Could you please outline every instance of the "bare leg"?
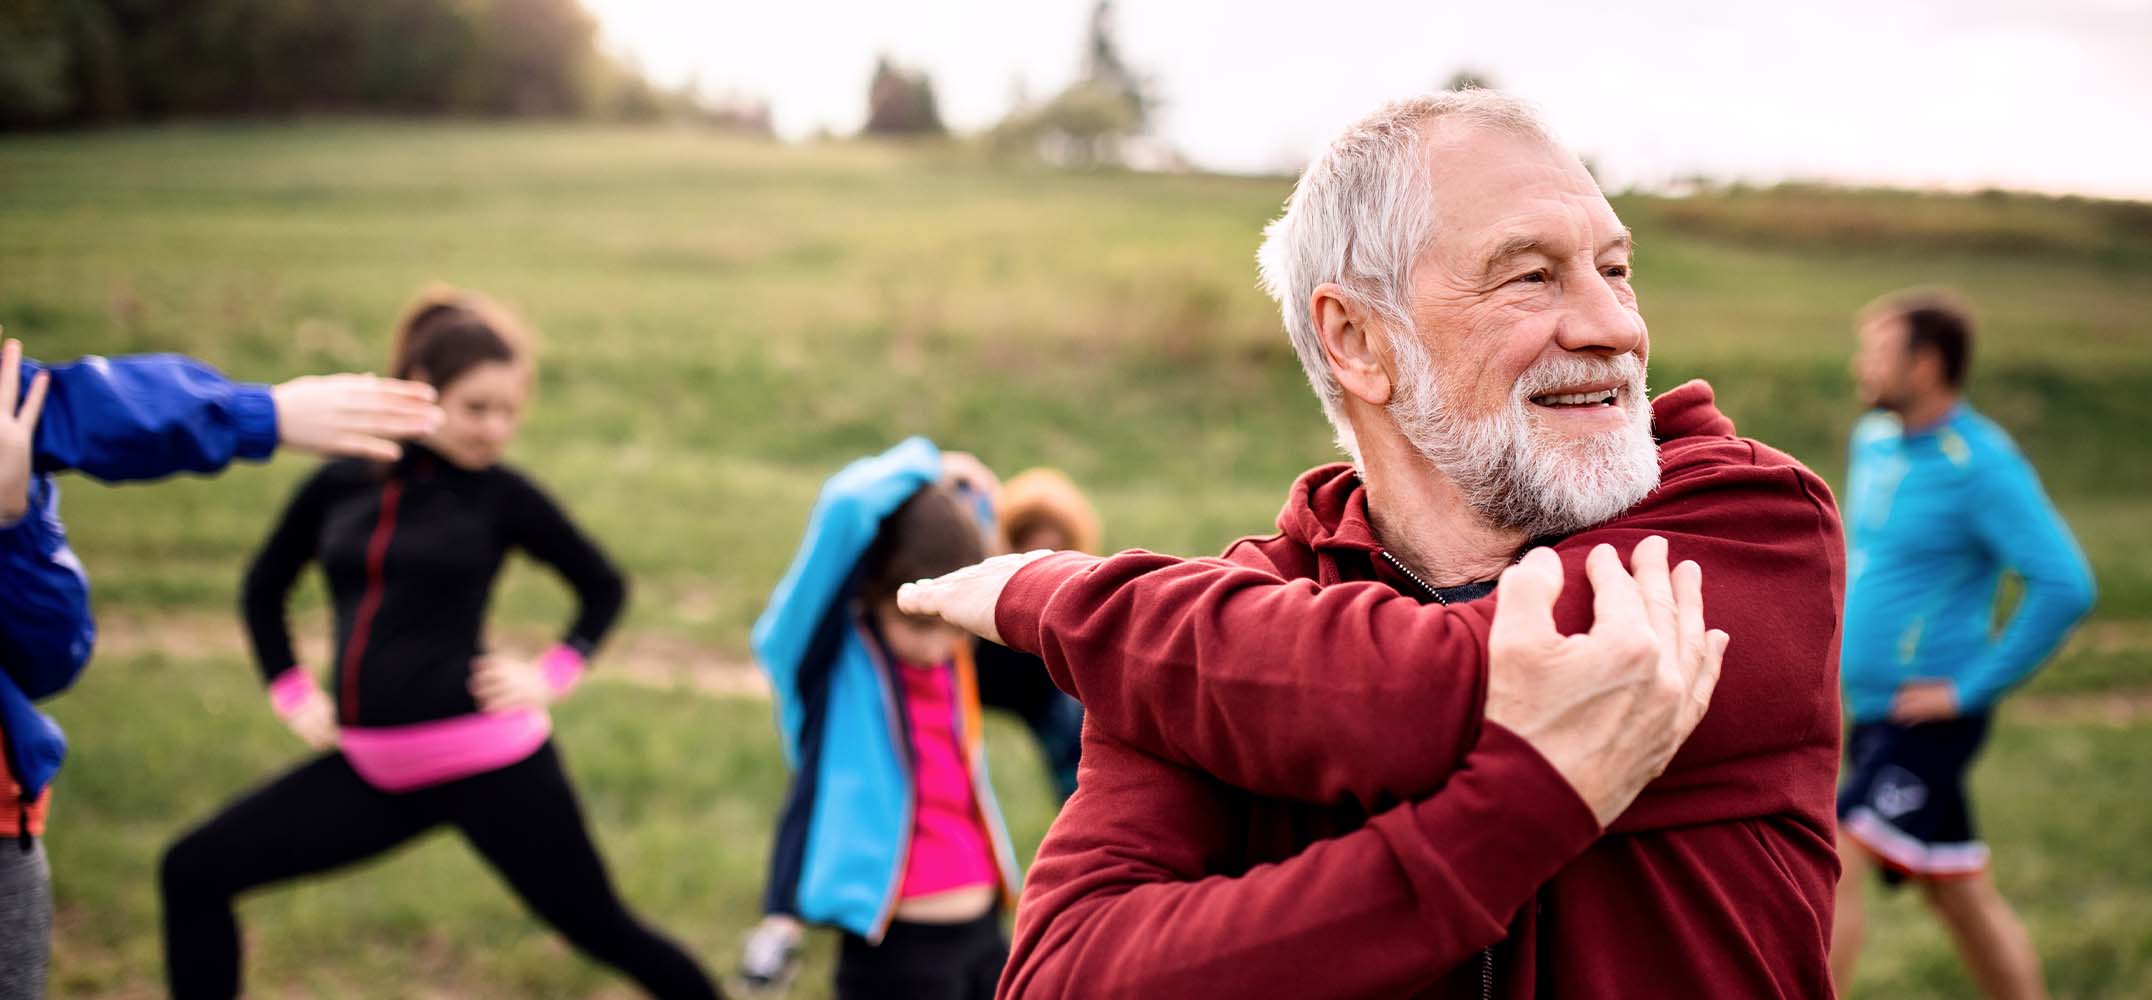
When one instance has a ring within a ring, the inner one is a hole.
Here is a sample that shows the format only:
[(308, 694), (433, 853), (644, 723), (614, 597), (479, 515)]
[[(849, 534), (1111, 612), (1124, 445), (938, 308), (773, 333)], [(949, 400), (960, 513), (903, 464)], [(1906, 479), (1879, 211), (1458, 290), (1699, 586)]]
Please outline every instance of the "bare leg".
[(1970, 877), (1923, 880), (1922, 886), (1926, 900), (1947, 928), (1960, 955), (1984, 995), (2001, 1000), (2043, 1000), (2047, 997), (2037, 954), (2026, 929), (1997, 890), (1990, 873), (1984, 871)]
[(1835, 916), (1831, 934), (1830, 963), (1835, 992), (1842, 997), (1849, 994), (1855, 965), (1864, 941), (1866, 925), (1863, 893), (1874, 876), (1874, 862), (1862, 847), (1841, 833), (1838, 839), (1838, 851), (1843, 868), (1836, 890)]

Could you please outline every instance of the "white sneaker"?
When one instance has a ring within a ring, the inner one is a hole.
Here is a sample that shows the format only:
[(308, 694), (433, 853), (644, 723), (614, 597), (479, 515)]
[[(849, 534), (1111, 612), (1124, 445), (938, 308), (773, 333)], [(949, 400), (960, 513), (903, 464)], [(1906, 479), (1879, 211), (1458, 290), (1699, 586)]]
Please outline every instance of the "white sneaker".
[(778, 995), (786, 991), (800, 969), (802, 949), (801, 934), (796, 928), (766, 922), (756, 927), (744, 943), (738, 976), (744, 992), (754, 995)]

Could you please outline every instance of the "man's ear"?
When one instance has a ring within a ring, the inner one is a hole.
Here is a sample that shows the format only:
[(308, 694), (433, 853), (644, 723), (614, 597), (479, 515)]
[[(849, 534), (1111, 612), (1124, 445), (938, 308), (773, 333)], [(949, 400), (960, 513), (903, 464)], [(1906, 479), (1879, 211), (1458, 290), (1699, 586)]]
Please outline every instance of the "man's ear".
[(1310, 301), (1311, 318), (1333, 375), (1345, 392), (1377, 407), (1385, 406), (1390, 400), (1394, 387), (1380, 333), (1372, 328), (1369, 313), (1341, 285), (1326, 281), (1315, 288)]
[(1942, 354), (1938, 349), (1926, 346), (1914, 346), (1909, 349), (1907, 369), (1907, 388), (1923, 394), (1929, 394), (1949, 391), (1951, 387), (1946, 376)]

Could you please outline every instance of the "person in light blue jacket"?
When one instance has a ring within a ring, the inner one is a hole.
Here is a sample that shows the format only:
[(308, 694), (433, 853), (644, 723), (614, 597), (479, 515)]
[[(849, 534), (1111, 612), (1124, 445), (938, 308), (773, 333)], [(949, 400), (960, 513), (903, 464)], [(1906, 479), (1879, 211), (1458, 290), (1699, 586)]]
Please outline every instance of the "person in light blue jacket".
[[(1886, 298), (1863, 313), (1854, 373), (1865, 401), (1876, 408), (1854, 428), (1845, 507), (1849, 553), (1840, 665), (1852, 727), (1838, 806), (1842, 874), (1832, 950), (1834, 976), (1842, 990), (1849, 983), (1865, 928), (1862, 890), (1870, 874), (1919, 884), (1984, 993), (2000, 997), (2044, 997), (2038, 958), (2026, 930), (1997, 891), (1989, 869), (1989, 850), (1975, 833), (1964, 773), (1985, 741), (1995, 703), (2048, 659), (2094, 602), (2094, 581), (2085, 557), (2029, 464), (2006, 433), (1962, 398), (1972, 341), (1971, 317), (1959, 302), (1937, 293), (1912, 292)], [(1992, 628), (1999, 581), (2005, 570), (2021, 578), (2024, 593), (1999, 633)]]
[(21, 343), (11, 339), (0, 345), (0, 829), (17, 843), (0, 847), (0, 1000), (42, 996), (50, 937), (50, 885), (41, 840), (53, 780), (67, 751), (59, 726), (33, 705), (71, 687), (87, 663), (96, 638), (86, 571), (67, 544), (54, 474), (76, 471), (106, 482), (153, 480), (181, 472), (214, 473), (236, 460), (261, 461), (281, 445), (315, 453), (394, 457), (397, 440), (421, 435), (440, 421), (430, 387), (360, 375), (299, 378), (276, 386), (234, 383), (206, 364), (183, 356), (91, 357), (52, 367), (24, 359)]
[(1015, 901), (1015, 859), (986, 771), (977, 682), (969, 636), (938, 621), (911, 620), (894, 607), (897, 586), (967, 566), (985, 556), (979, 524), (957, 490), (943, 485), (977, 463), (914, 437), (881, 454), (855, 461), (824, 483), (797, 555), (750, 634), (755, 656), (771, 681), (781, 742), (794, 775), (772, 848), (763, 924), (749, 940), (742, 976), (754, 989), (786, 980), (803, 924), (830, 926), (844, 934), (835, 983), (837, 997), (909, 996), (922, 998), (990, 996), (1008, 950), (998, 916)]

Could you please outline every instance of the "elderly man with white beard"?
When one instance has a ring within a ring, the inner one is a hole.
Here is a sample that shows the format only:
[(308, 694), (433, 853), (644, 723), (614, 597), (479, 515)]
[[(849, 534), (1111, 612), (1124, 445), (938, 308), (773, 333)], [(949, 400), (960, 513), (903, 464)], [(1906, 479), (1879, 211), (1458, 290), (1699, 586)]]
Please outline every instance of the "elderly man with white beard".
[[(1630, 281), (1632, 238), (1581, 163), (1519, 101), (1470, 90), (1393, 103), (1348, 129), (1304, 174), (1261, 249), (1262, 275), (1350, 464), (1314, 468), (1295, 483), (1272, 535), (1239, 540), (1218, 559), (1031, 553), (911, 586), (899, 603), (1037, 655), (1088, 711), (1079, 787), (1041, 848), (1018, 912), (1016, 940), (1001, 996), (1823, 997), (1831, 992), (1826, 956), (1836, 875), (1832, 811), (1839, 727), (1836, 669), (1844, 545), (1834, 502), (1820, 480), (1789, 457), (1736, 434), (1702, 382), (1645, 399), (1648, 336)], [(1606, 695), (1633, 683), (1633, 649), (1597, 641), (1643, 609), (1660, 649), (1694, 643), (1706, 606), (1723, 659), (1715, 693), (1689, 692), (1702, 721), (1643, 710), (1609, 715)]]

